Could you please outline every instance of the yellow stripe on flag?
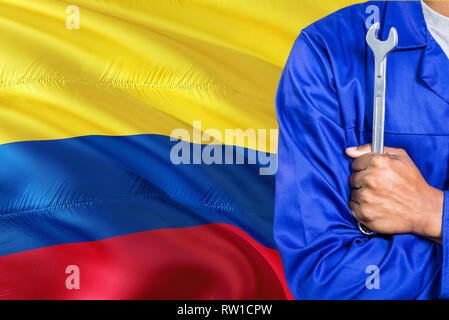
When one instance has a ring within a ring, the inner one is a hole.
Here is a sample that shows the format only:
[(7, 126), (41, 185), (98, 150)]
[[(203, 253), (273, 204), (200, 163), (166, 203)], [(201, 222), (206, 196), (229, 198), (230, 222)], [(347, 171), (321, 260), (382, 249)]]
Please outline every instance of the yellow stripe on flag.
[[(87, 135), (169, 134), (176, 128), (192, 129), (192, 121), (201, 121), (203, 130), (213, 128), (225, 135), (225, 129), (267, 129), (277, 128), (274, 100), (279, 79), (293, 42), (303, 27), (340, 8), (357, 1), (291, 0), (83, 0), (61, 1), (27, 0), (0, 0), (0, 143), (28, 140), (56, 139)], [(65, 22), (71, 13), (65, 11), (70, 4), (79, 7), (79, 29), (68, 29)], [(277, 150), (275, 145), (258, 147), (262, 151)]]

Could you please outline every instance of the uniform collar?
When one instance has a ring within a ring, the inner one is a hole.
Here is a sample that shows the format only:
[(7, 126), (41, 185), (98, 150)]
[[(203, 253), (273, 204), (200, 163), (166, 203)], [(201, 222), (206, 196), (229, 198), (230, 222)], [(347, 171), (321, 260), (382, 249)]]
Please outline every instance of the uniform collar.
[(379, 36), (384, 40), (388, 37), (389, 31), (391, 27), (396, 27), (399, 37), (398, 45), (395, 50), (401, 50), (412, 49), (426, 46), (430, 42), (429, 34), (422, 10), (422, 6), (420, 1), (385, 1), (384, 10), (384, 14), (381, 14), (381, 18), (384, 17), (383, 21), (381, 20), (381, 28)]
[(394, 51), (405, 50), (410, 50), (422, 47), (424, 51), (419, 68), (419, 76), (424, 83), (434, 92), (449, 104), (449, 59), (439, 45), (433, 38), (428, 30), (424, 16), (421, 1), (385, 1), (383, 18), (385, 19), (381, 22), (382, 27), (379, 36), (383, 39), (387, 38), (390, 28), (394, 26), (398, 32), (399, 40), (398, 45)]
[(422, 59), (420, 71), (420, 76), (423, 81), (438, 95), (449, 104), (449, 60), (445, 53), (435, 40), (432, 39), (426, 48)]

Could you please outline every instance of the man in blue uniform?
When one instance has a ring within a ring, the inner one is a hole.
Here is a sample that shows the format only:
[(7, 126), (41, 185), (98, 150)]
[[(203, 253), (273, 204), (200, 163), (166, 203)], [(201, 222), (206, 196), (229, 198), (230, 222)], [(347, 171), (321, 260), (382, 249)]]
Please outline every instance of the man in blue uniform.
[[(277, 95), (277, 108), (280, 131), (279, 148), (279, 169), (276, 180), (275, 239), (282, 257), (288, 283), (293, 295), (299, 299), (436, 299), (449, 297), (449, 100), (449, 3), (395, 2), (369, 2), (348, 7), (318, 21), (303, 30), (296, 41), (284, 70)], [(367, 13), (368, 6), (379, 8), (380, 38), (385, 40), (391, 27), (397, 27), (399, 44), (388, 56), (385, 128), (385, 155), (371, 153), (374, 57), (365, 42)], [(357, 227), (358, 220), (376, 233), (370, 236), (363, 234)]]

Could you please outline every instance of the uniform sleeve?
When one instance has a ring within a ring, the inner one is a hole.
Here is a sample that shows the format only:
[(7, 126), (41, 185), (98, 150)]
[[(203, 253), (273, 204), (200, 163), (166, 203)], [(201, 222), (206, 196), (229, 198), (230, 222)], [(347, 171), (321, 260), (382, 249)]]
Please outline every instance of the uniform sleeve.
[[(351, 160), (345, 156), (344, 149), (348, 147), (334, 78), (332, 66), (326, 46), (303, 31), (296, 41), (284, 70), (279, 86), (276, 104), (280, 131), (278, 152), (279, 168), (276, 179), (275, 222), (275, 238), (284, 266), (287, 281), (294, 296), (298, 299), (434, 299), (444, 295), (448, 286), (448, 275), (441, 277), (443, 250), (441, 246), (422, 238), (412, 235), (386, 235), (365, 236), (358, 230), (356, 222), (347, 206), (350, 190), (348, 179), (351, 173)], [(448, 242), (445, 238), (445, 248)]]

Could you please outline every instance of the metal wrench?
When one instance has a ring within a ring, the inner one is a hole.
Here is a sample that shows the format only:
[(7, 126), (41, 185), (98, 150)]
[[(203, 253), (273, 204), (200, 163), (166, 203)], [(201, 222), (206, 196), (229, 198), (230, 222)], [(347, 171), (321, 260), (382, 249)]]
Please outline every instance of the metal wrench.
[(375, 60), (374, 100), (373, 109), (373, 124), (372, 147), (372, 151), (383, 155), (384, 141), (385, 106), (386, 80), (386, 73), (387, 55), (398, 45), (398, 36), (397, 31), (394, 27), (390, 29), (389, 36), (386, 41), (381, 41), (377, 38), (376, 33), (379, 28), (379, 23), (375, 23), (369, 30), (366, 35), (366, 41), (373, 52)]
[[(398, 35), (397, 31), (394, 27), (390, 29), (389, 36), (386, 41), (381, 41), (377, 38), (376, 34), (379, 28), (379, 23), (375, 23), (368, 31), (366, 35), (366, 41), (374, 54), (375, 62), (374, 85), (373, 121), (372, 146), (372, 151), (383, 155), (384, 146), (385, 107), (386, 79), (386, 73), (387, 55), (398, 45)], [(375, 233), (359, 222), (358, 227), (361, 232), (367, 235), (371, 235)]]

